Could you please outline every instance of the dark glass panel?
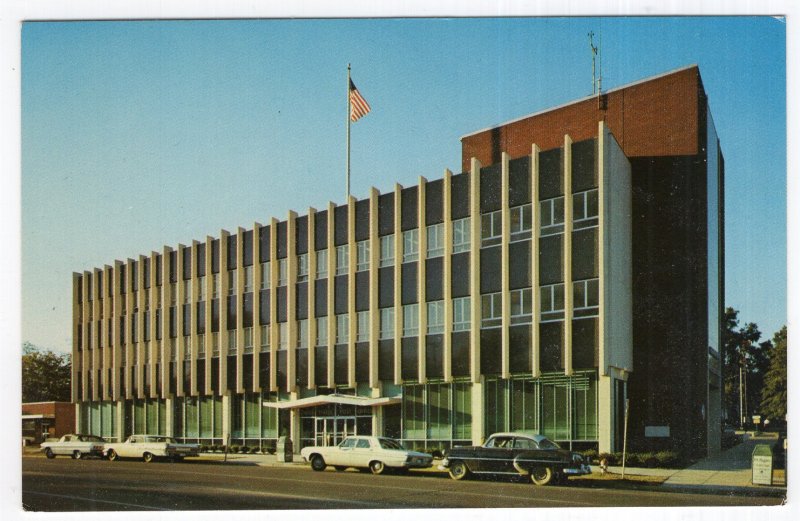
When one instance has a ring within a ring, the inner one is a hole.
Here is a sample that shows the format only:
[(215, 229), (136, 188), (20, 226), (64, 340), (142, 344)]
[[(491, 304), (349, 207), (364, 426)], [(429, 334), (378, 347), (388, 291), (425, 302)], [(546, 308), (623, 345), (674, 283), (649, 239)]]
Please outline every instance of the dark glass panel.
[(410, 229), (417, 228), (418, 210), (418, 189), (417, 185), (412, 187), (404, 188), (401, 192), (401, 230), (405, 231)]
[(405, 305), (406, 304), (416, 303), (418, 301), (417, 288), (417, 263), (415, 262), (402, 264), (401, 269), (401, 303)]
[(587, 190), (598, 186), (597, 181), (597, 168), (595, 159), (596, 151), (596, 143), (595, 139), (590, 139), (578, 142), (572, 144), (572, 191), (577, 192)]
[(542, 372), (563, 371), (563, 322), (550, 322), (540, 324), (540, 369)]
[(365, 311), (369, 309), (369, 297), (370, 291), (369, 276), (369, 272), (365, 271), (356, 273), (356, 288), (355, 286), (356, 308), (357, 311)]
[(394, 282), (393, 267), (379, 268), (378, 282), (379, 280), (379, 307), (388, 307), (393, 305), (394, 293)]
[(444, 355), (443, 350), (443, 335), (439, 334), (434, 335), (426, 335), (426, 342), (425, 354), (426, 364), (426, 378), (441, 378), (444, 376), (443, 359)]
[(598, 329), (598, 318), (573, 319), (572, 342), (572, 363), (574, 369), (588, 369), (597, 367), (599, 354)]
[(562, 234), (540, 238), (539, 265), (540, 285), (546, 285), (556, 283), (563, 280), (562, 264), (563, 242)]
[(378, 232), (381, 236), (394, 233), (394, 193), (390, 192), (379, 197), (378, 204), (379, 225)]
[(497, 292), (501, 290), (502, 267), (501, 258), (501, 248), (497, 246), (495, 247), (481, 249), (480, 263), (481, 267), (480, 272), (481, 286), (480, 290), (482, 294)]
[(435, 301), (443, 299), (443, 257), (438, 257), (436, 258), (426, 260), (426, 301)]
[(469, 206), (470, 202), (469, 181), (469, 172), (451, 176), (451, 220), (457, 220), (469, 216), (470, 212)]
[(530, 174), (530, 156), (524, 156), (509, 161), (509, 206), (513, 207), (529, 203), (531, 199)]
[(509, 285), (510, 289), (519, 289), (531, 286), (531, 241), (526, 240), (509, 244)]
[(364, 199), (356, 202), (355, 213), (355, 241), (361, 241), (369, 238), (369, 207), (370, 203), (369, 199)]
[(414, 336), (409, 338), (402, 338), (401, 343), (401, 376), (404, 381), (418, 381), (418, 339)]
[(563, 195), (563, 181), (562, 148), (557, 148), (539, 153), (539, 199), (543, 200)]
[(488, 375), (499, 374), (501, 371), (501, 331), (498, 327), (497, 329), (481, 330), (480, 335), (481, 341), (480, 350), (481, 374)]
[(425, 215), (426, 225), (429, 225), (443, 222), (443, 179), (438, 179), (428, 182), (425, 186)]
[(485, 213), (500, 209), (501, 203), (501, 164), (497, 163), (480, 169), (480, 212)]

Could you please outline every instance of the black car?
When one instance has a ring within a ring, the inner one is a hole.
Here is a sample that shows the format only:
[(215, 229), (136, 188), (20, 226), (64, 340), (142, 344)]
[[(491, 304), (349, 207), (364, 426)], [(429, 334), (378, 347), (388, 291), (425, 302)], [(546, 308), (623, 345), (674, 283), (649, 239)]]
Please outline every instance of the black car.
[(563, 481), (568, 475), (580, 475), (592, 473), (590, 467), (581, 454), (562, 449), (554, 442), (542, 435), (531, 435), (520, 433), (495, 433), (482, 446), (456, 447), (447, 452), (440, 468), (446, 468), (451, 478), (457, 480), (463, 479), (472, 473), (478, 474), (515, 475), (530, 477), (531, 481), (537, 485), (546, 485), (554, 480)]

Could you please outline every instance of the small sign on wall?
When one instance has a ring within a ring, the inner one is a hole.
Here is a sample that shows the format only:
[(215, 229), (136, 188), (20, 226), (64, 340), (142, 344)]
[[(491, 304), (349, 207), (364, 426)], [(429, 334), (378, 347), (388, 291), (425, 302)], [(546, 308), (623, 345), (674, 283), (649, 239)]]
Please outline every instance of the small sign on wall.
[(645, 426), (645, 437), (666, 438), (670, 437), (670, 426)]

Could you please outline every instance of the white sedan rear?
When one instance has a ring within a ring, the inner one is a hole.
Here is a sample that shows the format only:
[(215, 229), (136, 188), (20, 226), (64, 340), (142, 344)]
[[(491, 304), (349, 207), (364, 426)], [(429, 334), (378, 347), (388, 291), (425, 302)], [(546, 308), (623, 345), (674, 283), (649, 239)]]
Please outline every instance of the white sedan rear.
[(310, 462), (313, 470), (322, 471), (328, 466), (332, 466), (338, 470), (344, 470), (351, 467), (370, 469), (373, 474), (383, 474), (387, 468), (401, 470), (412, 468), (426, 468), (432, 465), (432, 455), (405, 449), (398, 441), (388, 438), (369, 436), (352, 436), (345, 438), (338, 446), (323, 447), (315, 446), (302, 448), (301, 455), (305, 461)]

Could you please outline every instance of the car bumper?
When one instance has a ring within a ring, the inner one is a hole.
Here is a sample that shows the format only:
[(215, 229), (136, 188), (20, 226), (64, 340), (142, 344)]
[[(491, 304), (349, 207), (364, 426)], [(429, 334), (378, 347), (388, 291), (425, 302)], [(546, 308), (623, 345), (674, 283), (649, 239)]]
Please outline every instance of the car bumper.
[(432, 466), (432, 460), (423, 460), (419, 461), (415, 460), (416, 461), (406, 461), (401, 463), (398, 467), (410, 469), (415, 468), (428, 468)]
[(582, 475), (591, 474), (591, 466), (583, 464), (578, 467), (571, 467), (562, 469), (563, 474), (568, 475)]

